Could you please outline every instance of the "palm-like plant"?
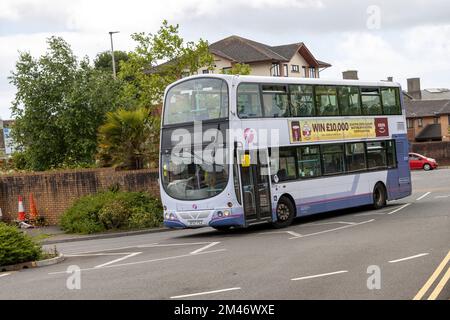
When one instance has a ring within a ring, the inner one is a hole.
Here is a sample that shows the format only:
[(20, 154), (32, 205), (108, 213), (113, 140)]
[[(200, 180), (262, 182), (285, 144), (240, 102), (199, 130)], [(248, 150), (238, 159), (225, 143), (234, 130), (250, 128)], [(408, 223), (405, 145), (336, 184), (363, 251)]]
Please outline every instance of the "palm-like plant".
[(134, 110), (130, 110), (119, 108), (117, 111), (107, 113), (107, 118), (105, 123), (99, 127), (99, 150), (98, 157), (103, 163), (132, 169), (140, 169), (149, 164), (157, 155), (157, 139), (159, 132), (159, 122), (157, 118), (150, 115), (148, 108), (139, 108)]

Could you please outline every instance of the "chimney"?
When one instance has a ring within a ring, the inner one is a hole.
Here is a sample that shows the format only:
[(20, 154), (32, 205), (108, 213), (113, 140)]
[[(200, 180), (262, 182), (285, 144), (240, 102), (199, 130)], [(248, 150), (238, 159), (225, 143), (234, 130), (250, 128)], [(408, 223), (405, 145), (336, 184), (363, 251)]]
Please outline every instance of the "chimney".
[(343, 79), (359, 80), (358, 79), (358, 71), (356, 70), (348, 70), (343, 72), (342, 71)]
[(394, 77), (390, 76), (388, 77), (387, 78), (388, 83), (389, 82), (393, 82), (393, 78)]
[(408, 94), (414, 98), (414, 99), (421, 100), (421, 95), (420, 78), (410, 78), (408, 79), (407, 80), (407, 90)]

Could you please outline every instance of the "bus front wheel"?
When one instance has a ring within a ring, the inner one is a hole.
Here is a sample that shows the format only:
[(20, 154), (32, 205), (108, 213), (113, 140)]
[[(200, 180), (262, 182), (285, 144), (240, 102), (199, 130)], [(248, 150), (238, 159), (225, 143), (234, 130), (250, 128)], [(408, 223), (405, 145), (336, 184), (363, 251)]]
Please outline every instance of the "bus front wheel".
[(372, 205), (374, 209), (380, 209), (386, 206), (387, 198), (386, 190), (383, 184), (381, 183), (377, 183), (374, 188), (373, 193), (373, 205)]
[(276, 211), (277, 221), (273, 222), (272, 225), (276, 228), (283, 228), (288, 226), (293, 222), (295, 215), (295, 209), (293, 203), (288, 198), (284, 197), (282, 197), (278, 202), (276, 209)]

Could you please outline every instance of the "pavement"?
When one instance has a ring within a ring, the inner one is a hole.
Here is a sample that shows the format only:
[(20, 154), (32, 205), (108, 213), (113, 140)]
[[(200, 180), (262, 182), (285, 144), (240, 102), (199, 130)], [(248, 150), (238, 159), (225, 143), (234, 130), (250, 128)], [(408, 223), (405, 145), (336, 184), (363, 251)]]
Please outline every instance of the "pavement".
[(133, 230), (116, 230), (94, 234), (81, 234), (67, 233), (58, 226), (46, 226), (44, 227), (40, 227), (25, 229), (22, 230), (29, 235), (37, 241), (44, 245), (71, 242), (112, 238), (120, 237), (143, 234), (159, 232), (173, 231), (174, 230), (165, 227), (159, 228), (153, 228)]
[(388, 206), (380, 210), (361, 208), (331, 212), (310, 217), (297, 219), (293, 225), (284, 229), (273, 229), (266, 224), (224, 233), (208, 228), (136, 235), (112, 238), (70, 242), (56, 244), (58, 250), (66, 255), (66, 260), (58, 265), (0, 274), (0, 299), (168, 299), (172, 300), (195, 299), (377, 299), (450, 299), (450, 169), (441, 169), (428, 172), (421, 171), (413, 172), (413, 195), (407, 198), (390, 202)]

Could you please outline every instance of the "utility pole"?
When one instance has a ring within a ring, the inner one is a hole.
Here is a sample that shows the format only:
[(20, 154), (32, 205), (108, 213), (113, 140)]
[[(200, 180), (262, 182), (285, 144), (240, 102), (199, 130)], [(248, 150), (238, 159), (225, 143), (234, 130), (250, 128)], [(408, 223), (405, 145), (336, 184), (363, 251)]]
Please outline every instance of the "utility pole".
[(113, 39), (112, 35), (116, 33), (119, 33), (119, 31), (110, 31), (109, 34), (110, 34), (111, 48), (112, 65), (113, 71), (113, 78), (116, 79), (116, 72), (115, 61), (114, 54), (113, 43)]

